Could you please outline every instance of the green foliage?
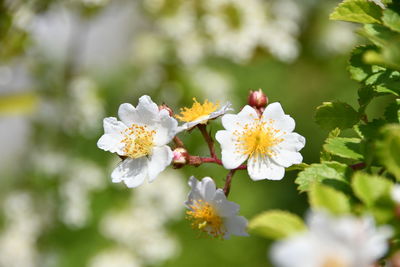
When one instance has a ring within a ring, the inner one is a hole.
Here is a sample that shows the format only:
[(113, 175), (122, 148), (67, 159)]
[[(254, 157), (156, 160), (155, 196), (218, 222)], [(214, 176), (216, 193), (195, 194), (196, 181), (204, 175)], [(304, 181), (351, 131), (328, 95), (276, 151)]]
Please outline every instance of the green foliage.
[(380, 18), (382, 14), (382, 9), (374, 3), (370, 1), (366, 0), (346, 0), (339, 4), (336, 8), (332, 14), (330, 15), (330, 19), (335, 20), (340, 20), (353, 22), (364, 23), (381, 23)]
[(387, 170), (395, 176), (397, 180), (400, 180), (400, 124), (388, 124), (381, 129), (380, 134), (380, 138), (376, 142), (376, 152), (379, 159), (382, 165), (385, 166)]
[(385, 9), (383, 12), (383, 15), (382, 20), (383, 24), (389, 28), (394, 31), (400, 32), (400, 15), (396, 12), (393, 10), (389, 9)]
[(314, 183), (311, 187), (309, 193), (309, 200), (311, 207), (318, 209), (325, 209), (329, 211), (334, 214), (350, 213), (350, 203), (349, 199), (345, 194), (330, 187), (319, 183)]
[(356, 196), (361, 200), (368, 206), (372, 206), (378, 199), (384, 196), (388, 196), (392, 187), (392, 182), (380, 176), (372, 175), (362, 172), (356, 172), (352, 180), (352, 187)]
[(349, 173), (349, 168), (344, 164), (337, 162), (333, 161), (331, 162), (325, 162), (318, 164), (313, 164), (311, 165), (303, 171), (299, 173), (297, 179), (296, 177), (295, 183), (299, 185), (298, 188), (301, 192), (308, 191), (312, 185), (312, 184), (325, 182), (324, 183), (344, 184), (345, 186), (348, 182), (346, 178), (347, 171)]
[(262, 213), (251, 219), (249, 223), (248, 228), (251, 233), (259, 235), (267, 238), (274, 239), (280, 239), (288, 237), (292, 235), (305, 229), (305, 226), (301, 218), (296, 215), (286, 211), (278, 210), (271, 210)]
[(350, 128), (358, 122), (360, 117), (358, 113), (349, 104), (337, 101), (335, 102), (324, 102), (321, 106), (317, 107), (315, 118), (316, 122), (324, 129), (328, 130), (332, 130), (336, 128), (343, 129)]
[(363, 160), (363, 156), (361, 153), (361, 139), (357, 138), (351, 138), (336, 137), (332, 138), (328, 138), (325, 145), (323, 146), (326, 151), (331, 154), (344, 158), (359, 160)]

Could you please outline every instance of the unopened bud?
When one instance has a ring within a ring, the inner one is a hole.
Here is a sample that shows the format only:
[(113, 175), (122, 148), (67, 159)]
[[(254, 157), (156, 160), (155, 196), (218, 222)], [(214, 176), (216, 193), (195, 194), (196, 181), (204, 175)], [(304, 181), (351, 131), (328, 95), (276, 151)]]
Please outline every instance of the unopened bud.
[(187, 164), (189, 155), (186, 149), (181, 147), (177, 147), (179, 148), (174, 149), (173, 154), (173, 161), (172, 161), (174, 168), (180, 168)]
[(167, 105), (165, 104), (163, 104), (158, 107), (160, 111), (163, 110), (167, 110), (170, 116), (173, 117), (174, 113), (172, 109)]
[(248, 104), (253, 107), (257, 109), (264, 108), (268, 103), (268, 99), (261, 89), (257, 90), (259, 91), (250, 91), (248, 98)]

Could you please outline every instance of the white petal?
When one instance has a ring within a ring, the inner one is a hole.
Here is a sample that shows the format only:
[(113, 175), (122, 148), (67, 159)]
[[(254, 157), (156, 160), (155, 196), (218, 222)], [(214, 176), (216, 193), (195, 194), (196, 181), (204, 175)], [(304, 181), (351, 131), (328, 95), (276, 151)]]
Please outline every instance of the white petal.
[(211, 202), (214, 198), (216, 191), (216, 186), (214, 181), (209, 177), (206, 177), (202, 179), (200, 186), (201, 186), (200, 191), (201, 194), (203, 198), (206, 202)]
[(214, 119), (224, 114), (228, 111), (234, 110), (230, 107), (233, 105), (229, 102), (226, 103), (226, 104), (216, 111), (211, 113), (209, 116), (209, 119)]
[(257, 113), (255, 109), (247, 105), (237, 114), (227, 114), (223, 116), (221, 120), (223, 125), (226, 130), (233, 131), (239, 128), (239, 129), (243, 128), (244, 125), (248, 123), (252, 123), (258, 117)]
[(245, 217), (241, 216), (230, 216), (232, 217), (227, 217), (224, 221), (224, 225), (226, 229), (226, 233), (224, 237), (225, 239), (229, 239), (231, 234), (233, 235), (242, 236), (248, 236), (248, 233), (246, 232), (247, 224), (247, 220)]
[(188, 195), (187, 200), (185, 203), (186, 207), (190, 209), (190, 208), (194, 203), (192, 202), (202, 199), (202, 197), (200, 193), (200, 182), (193, 176), (192, 175), (189, 179), (188, 183), (191, 188), (191, 190), (189, 194)]
[(101, 149), (112, 152), (113, 153), (117, 153), (120, 155), (126, 155), (123, 151), (124, 145), (121, 141), (123, 139), (123, 135), (120, 133), (123, 132), (126, 128), (126, 127), (123, 123), (112, 117), (108, 117), (103, 120), (103, 122), (105, 134), (101, 136), (97, 143), (97, 146)]
[(145, 95), (139, 98), (139, 102), (136, 108), (138, 116), (139, 116), (139, 121), (145, 124), (153, 124), (153, 123), (158, 121), (159, 119), (159, 110), (157, 105), (153, 102), (149, 96)]
[(295, 127), (295, 120), (288, 115), (285, 115), (285, 114), (280, 104), (281, 103), (276, 102), (268, 105), (265, 109), (262, 116), (262, 120), (268, 123), (272, 118), (273, 122), (274, 120), (273, 125), (274, 128), (288, 132), (292, 132), (293, 131)]
[(216, 140), (220, 143), (221, 147), (222, 162), (225, 168), (228, 169), (232, 169), (236, 168), (242, 164), (247, 158), (247, 155), (240, 153), (236, 151), (236, 138), (231, 131), (221, 130), (216, 133)]
[(105, 134), (114, 134), (118, 133), (119, 134), (124, 131), (127, 127), (123, 123), (119, 121), (114, 117), (108, 117), (103, 120), (103, 125)]
[(271, 160), (267, 157), (258, 157), (254, 156), (249, 158), (248, 163), (248, 172), (251, 179), (255, 181), (264, 179), (275, 180), (280, 180), (283, 178), (284, 174), (284, 167), (277, 165)]
[(283, 141), (279, 144), (277, 146), (278, 149), (282, 149), (290, 151), (297, 152), (302, 149), (305, 145), (305, 143), (306, 141), (304, 137), (296, 133), (289, 133), (287, 134), (282, 136)]
[(131, 188), (136, 187), (142, 184), (144, 180), (147, 175), (147, 167), (148, 163), (147, 162), (148, 160), (145, 156), (140, 158), (136, 159), (127, 158), (120, 164), (115, 168), (111, 175), (113, 182), (119, 182), (123, 181), (127, 186)]
[(105, 135), (101, 136), (97, 143), (97, 145), (100, 149), (114, 153), (116, 153), (123, 156), (126, 155), (124, 151), (123, 150), (125, 146), (126, 145), (120, 141), (124, 138), (121, 134), (103, 134)]
[(156, 133), (154, 141), (157, 146), (163, 146), (169, 143), (176, 134), (177, 134), (178, 130), (177, 125), (178, 127), (178, 122), (173, 118), (170, 116), (167, 110), (161, 110), (159, 113), (159, 119), (158, 123), (154, 126)]
[(134, 123), (137, 122), (137, 117), (138, 119), (137, 112), (134, 106), (129, 103), (124, 103), (120, 105), (118, 112), (118, 116), (123, 123), (129, 127)]
[(153, 150), (148, 162), (148, 170), (149, 182), (150, 182), (154, 181), (158, 174), (164, 170), (170, 164), (172, 160), (173, 154), (169, 146), (164, 146), (160, 147), (155, 147)]
[(214, 197), (213, 202), (217, 210), (218, 214), (222, 217), (227, 217), (236, 215), (239, 211), (240, 207), (239, 205), (233, 202), (227, 200), (225, 195), (222, 189), (217, 189)]
[(299, 164), (301, 163), (303, 159), (302, 155), (298, 152), (294, 152), (286, 150), (280, 150), (276, 155), (272, 157), (273, 160), (280, 165), (284, 167), (288, 167), (294, 164)]

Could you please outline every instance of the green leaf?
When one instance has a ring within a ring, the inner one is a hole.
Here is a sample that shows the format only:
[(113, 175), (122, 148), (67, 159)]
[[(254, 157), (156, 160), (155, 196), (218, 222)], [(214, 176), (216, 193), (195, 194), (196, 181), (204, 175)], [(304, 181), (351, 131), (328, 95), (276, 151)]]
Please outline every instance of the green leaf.
[(383, 15), (382, 20), (384, 25), (388, 27), (392, 30), (395, 31), (400, 32), (400, 14), (391, 9), (388, 8), (383, 11)]
[(358, 128), (362, 135), (365, 139), (369, 139), (371, 140), (376, 139), (379, 135), (380, 128), (384, 125), (385, 125), (385, 121), (381, 119), (374, 119), (374, 120), (365, 124), (359, 125)]
[(296, 164), (291, 166), (287, 168), (286, 167), (286, 171), (301, 170), (303, 170), (309, 166), (308, 164), (304, 163), (299, 163), (301, 164)]
[(332, 182), (341, 183), (347, 184), (346, 175), (348, 171), (350, 171), (348, 167), (344, 164), (337, 162), (331, 161), (333, 162), (326, 162), (318, 164), (313, 164), (311, 165), (303, 171), (299, 173), (297, 179), (296, 177), (295, 183), (299, 185), (298, 189), (303, 192), (309, 190), (312, 184), (318, 182), (318, 183), (323, 182)]
[(400, 123), (400, 99), (396, 99), (395, 101), (388, 105), (386, 109), (384, 114), (385, 118), (388, 122), (395, 123)]
[(376, 152), (381, 164), (385, 166), (388, 171), (395, 175), (396, 179), (400, 181), (400, 124), (390, 124), (383, 127), (380, 132), (380, 138), (376, 142)]
[(374, 3), (366, 0), (345, 0), (336, 7), (334, 11), (330, 16), (330, 19), (335, 20), (340, 20), (361, 23), (380, 23), (380, 19), (382, 15), (382, 9)]
[(311, 187), (309, 194), (309, 200), (311, 207), (319, 209), (323, 208), (335, 214), (350, 213), (350, 205), (348, 197), (345, 194), (330, 187), (319, 183), (314, 183)]
[(357, 138), (350, 138), (336, 137), (334, 138), (328, 138), (325, 145), (323, 146), (326, 151), (331, 154), (344, 158), (359, 160), (363, 160), (363, 156), (360, 151), (361, 151), (361, 139)]
[(365, 53), (369, 51), (379, 51), (379, 50), (376, 46), (372, 45), (367, 45), (365, 46), (359, 46), (354, 49), (351, 53), (351, 57), (350, 57), (348, 70), (349, 70), (352, 79), (353, 79), (359, 82), (363, 81), (368, 77), (375, 73), (380, 72), (385, 70), (386, 69), (377, 65), (373, 65), (367, 64), (364, 58)]
[(274, 239), (280, 239), (288, 237), (298, 232), (305, 230), (305, 226), (301, 218), (296, 215), (286, 211), (276, 210), (271, 210), (262, 213), (251, 219), (249, 223), (248, 228), (251, 233), (259, 235), (267, 238)]
[(352, 180), (352, 187), (355, 194), (358, 198), (364, 202), (367, 206), (371, 206), (380, 198), (386, 195), (387, 196), (389, 195), (392, 186), (392, 182), (382, 177), (368, 174), (363, 172), (356, 172)]
[(324, 102), (321, 106), (317, 107), (315, 118), (316, 122), (324, 129), (328, 130), (332, 130), (336, 128), (343, 129), (350, 128), (358, 122), (360, 118), (358, 113), (349, 105), (345, 103), (341, 102)]

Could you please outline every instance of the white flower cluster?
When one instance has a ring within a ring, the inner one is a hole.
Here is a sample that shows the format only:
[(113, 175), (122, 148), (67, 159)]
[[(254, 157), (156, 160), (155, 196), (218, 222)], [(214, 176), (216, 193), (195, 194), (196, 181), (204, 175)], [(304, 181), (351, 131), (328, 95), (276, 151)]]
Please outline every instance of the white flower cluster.
[[(127, 103), (121, 105), (118, 112), (119, 119), (110, 117), (104, 119), (104, 135), (100, 137), (97, 144), (99, 148), (119, 155), (123, 160), (114, 170), (111, 175), (113, 182), (123, 182), (129, 187), (139, 187), (146, 179), (152, 183), (168, 165), (175, 159), (179, 159), (179, 164), (202, 164), (202, 157), (194, 157), (196, 162), (190, 160), (190, 156), (182, 146), (173, 153), (168, 143), (176, 141), (178, 133), (185, 130), (191, 131), (194, 127), (198, 127), (202, 133), (210, 149), (211, 157), (205, 161), (222, 164), (232, 175), (238, 168), (247, 169), (250, 177), (254, 180), (268, 179), (273, 180), (279, 180), (284, 177), (284, 168), (303, 162), (299, 150), (305, 146), (305, 138), (294, 132), (295, 122), (289, 115), (285, 115), (279, 103), (273, 103), (267, 106), (260, 115), (256, 108), (247, 105), (236, 115), (224, 113), (231, 110), (229, 102), (221, 107), (207, 100), (202, 104), (195, 99), (191, 108), (182, 108), (179, 115), (174, 116), (184, 123), (179, 127), (170, 108), (165, 106), (158, 107), (149, 96), (141, 96), (137, 108)], [(246, 235), (247, 220), (243, 217), (237, 215), (240, 206), (227, 200), (230, 184), (226, 184), (225, 190), (217, 189), (213, 180), (207, 176), (200, 182), (193, 177), (188, 181), (192, 189), (185, 204), (188, 209), (187, 215), (192, 221), (192, 226), (215, 237), (228, 238), (232, 235)], [(205, 129), (206, 123), (221, 116), (225, 130), (217, 131), (216, 138), (221, 145), (222, 160), (218, 159), (214, 151), (212, 139)], [(263, 96), (261, 104), (265, 106), (267, 98)], [(248, 166), (240, 165), (248, 159)], [(260, 90), (256, 95), (262, 95)]]
[(297, 58), (299, 47), (297, 38), (300, 33), (300, 26), (304, 16), (307, 5), (301, 5), (297, 2), (292, 0), (276, 0), (267, 2), (259, 0), (250, 0), (246, 1), (232, 0), (185, 1), (178, 3), (172, 3), (168, 0), (157, 1), (151, 0), (145, 0), (145, 8), (155, 15), (153, 22), (166, 37), (175, 42), (176, 54), (184, 63), (189, 64), (197, 63), (204, 57), (210, 54), (226, 57), (238, 62), (245, 62), (252, 57), (256, 49), (260, 47), (265, 48), (280, 60), (290, 62)]
[(293, 267), (291, 266), (306, 267), (337, 266), (344, 267), (365, 267), (372, 266), (381, 257), (385, 254), (388, 248), (388, 239), (392, 234), (391, 229), (386, 227), (376, 227), (371, 217), (357, 218), (350, 215), (336, 218), (330, 216), (322, 212), (313, 212), (308, 218), (308, 231), (279, 242), (275, 245), (271, 251), (271, 255), (276, 266), (283, 267)]
[(102, 219), (100, 226), (100, 232), (106, 237), (116, 243), (115, 247), (110, 251), (107, 250), (96, 255), (92, 262), (94, 267), (96, 262), (100, 266), (108, 266), (106, 262), (110, 262), (112, 257), (122, 254), (122, 255), (131, 254), (130, 258), (126, 256), (122, 257), (126, 263), (121, 266), (138, 266), (158, 264), (170, 258), (176, 254), (179, 248), (176, 240), (165, 228), (165, 223), (172, 220), (179, 218), (183, 207), (181, 204), (184, 199), (184, 186), (182, 182), (182, 177), (169, 171), (160, 174), (161, 178), (151, 184), (145, 184), (133, 192), (128, 203), (122, 208), (109, 211)]

